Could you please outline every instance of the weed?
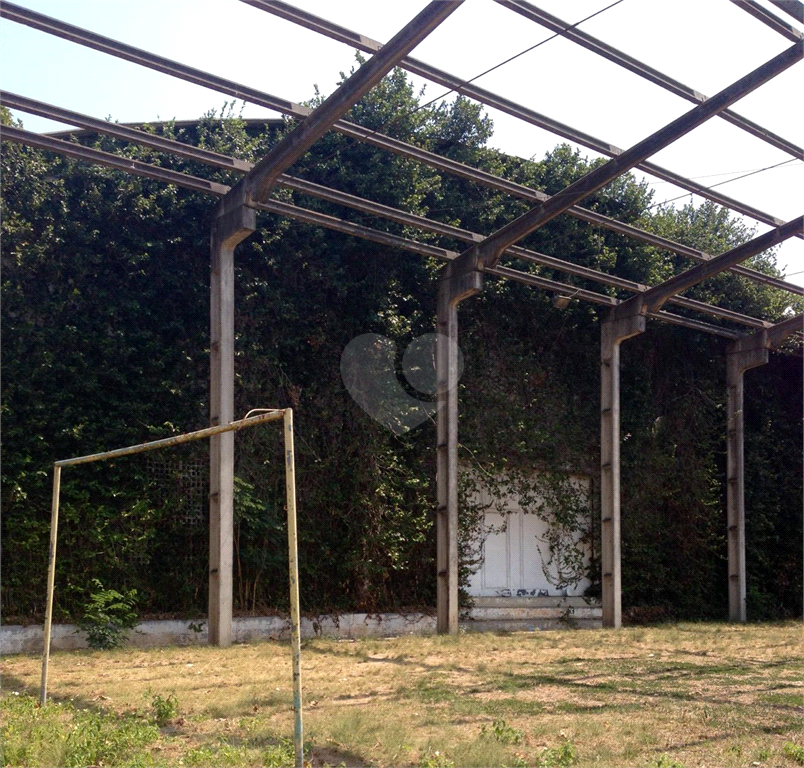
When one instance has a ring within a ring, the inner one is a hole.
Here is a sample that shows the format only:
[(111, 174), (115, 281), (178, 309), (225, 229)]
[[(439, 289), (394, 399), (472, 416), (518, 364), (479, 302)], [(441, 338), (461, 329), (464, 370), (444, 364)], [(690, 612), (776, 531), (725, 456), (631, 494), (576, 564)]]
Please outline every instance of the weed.
[[(733, 628), (684, 625), (639, 630), (641, 641), (628, 629), (615, 636), (605, 631), (547, 632), (531, 636), (464, 635), (458, 644), (438, 638), (406, 637), (380, 642), (313, 640), (306, 651), (306, 684), (317, 693), (306, 700), (309, 726), (319, 748), (307, 756), (317, 763), (401, 766), (500, 766), (538, 768), (583, 764), (677, 768), (683, 755), (665, 745), (684, 743), (701, 724), (705, 706), (710, 739), (696, 749), (696, 765), (789, 765), (804, 768), (796, 697), (800, 695), (800, 626), (793, 622), (781, 626), (761, 625)], [(5, 656), (2, 661), (2, 765), (66, 765), (265, 766), (292, 765), (290, 744), (280, 739), (293, 729), (287, 646), (275, 642), (230, 648), (172, 648), (98, 653), (60, 652), (51, 656), (51, 701), (42, 707), (22, 690), (36, 690), (41, 670), (35, 656)], [(157, 709), (170, 719), (173, 699), (183, 721), (180, 733), (157, 727)], [(740, 700), (723, 693), (725, 681), (740, 679)], [(584, 747), (575, 754), (575, 734), (583, 734)], [(76, 705), (56, 703), (63, 696), (74, 696)]]
[(804, 748), (800, 745), (790, 742), (786, 742), (782, 748), (783, 753), (786, 757), (799, 764), (804, 766)]
[(231, 766), (246, 764), (249, 756), (246, 747), (238, 747), (225, 743), (217, 745), (200, 747), (189, 751), (183, 763), (191, 768), (227, 768)]
[(576, 757), (576, 752), (575, 748), (569, 741), (565, 741), (559, 747), (553, 748), (546, 748), (539, 756), (535, 764), (537, 768), (568, 768), (573, 765)]
[(667, 753), (663, 753), (657, 760), (652, 768), (684, 768), (682, 763), (671, 758)]
[(87, 642), (91, 648), (104, 650), (118, 647), (124, 644), (129, 630), (134, 628), (138, 622), (136, 610), (137, 594), (136, 590), (128, 590), (122, 593), (112, 589), (106, 589), (98, 579), (92, 579), (95, 588), (84, 608), (83, 616), (78, 625), (87, 635)]
[(155, 694), (151, 701), (151, 710), (153, 714), (153, 719), (157, 726), (162, 727), (177, 716), (179, 711), (178, 698), (173, 694), (169, 694), (166, 698), (159, 694)]
[(429, 746), (426, 751), (420, 758), (418, 764), (419, 768), (454, 768), (455, 763), (444, 754), (438, 750), (432, 750)]
[(3, 698), (4, 721), (2, 732), (3, 750), (1, 763), (5, 766), (28, 765), (59, 765), (68, 768), (105, 765), (152, 766), (154, 762), (145, 748), (159, 737), (159, 733), (153, 725), (135, 716), (117, 717), (111, 714), (89, 710), (76, 710), (73, 705), (49, 702), (40, 708), (33, 697), (22, 694)]
[(771, 750), (767, 747), (763, 747), (758, 750), (756, 757), (756, 760), (760, 762), (764, 762), (768, 760), (771, 756)]
[(500, 718), (493, 721), (491, 727), (484, 724), (481, 728), (481, 736), (488, 738), (492, 738), (501, 743), (508, 744), (521, 744), (524, 738), (524, 733), (520, 730), (508, 725), (504, 719)]

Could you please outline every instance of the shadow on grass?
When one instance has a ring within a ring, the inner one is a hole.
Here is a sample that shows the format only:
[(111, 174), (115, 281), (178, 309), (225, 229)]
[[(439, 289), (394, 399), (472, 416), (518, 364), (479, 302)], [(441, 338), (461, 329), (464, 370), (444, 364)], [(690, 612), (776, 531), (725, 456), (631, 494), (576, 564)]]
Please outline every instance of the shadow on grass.
[[(110, 710), (101, 703), (104, 699), (97, 697), (92, 699), (79, 695), (64, 694), (54, 690), (53, 686), (48, 686), (47, 700), (56, 703), (70, 703), (78, 710), (88, 710), (100, 714), (109, 714)], [(40, 685), (28, 685), (21, 679), (9, 674), (3, 673), (3, 686), (6, 691), (15, 691), (32, 697), (38, 701), (40, 696)]]

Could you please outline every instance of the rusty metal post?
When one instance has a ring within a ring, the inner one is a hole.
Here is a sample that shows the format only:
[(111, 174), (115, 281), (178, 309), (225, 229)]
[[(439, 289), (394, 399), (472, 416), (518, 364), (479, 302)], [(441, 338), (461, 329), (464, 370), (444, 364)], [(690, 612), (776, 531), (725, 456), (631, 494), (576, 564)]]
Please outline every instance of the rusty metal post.
[[(234, 247), (256, 229), (256, 211), (241, 206), (222, 213), (212, 223), (211, 250), (210, 413), (211, 426), (232, 422), (234, 414)], [(227, 432), (210, 438), (210, 544), (208, 636), (210, 645), (228, 647), (232, 640), (233, 499), (234, 434)]]
[(53, 478), (51, 524), (49, 549), (47, 583), (46, 610), (44, 628), (44, 643), (40, 690), (40, 704), (44, 705), (46, 701), (50, 653), (56, 558), (56, 551), (58, 534), (61, 467), (55, 464)]
[(637, 315), (616, 319), (610, 317), (601, 323), (601, 554), (602, 576), (602, 611), (603, 627), (619, 628), (622, 622), (621, 591), (620, 481), (620, 343), (626, 339), (645, 331), (645, 316)]
[(292, 660), (292, 671), (294, 706), (294, 737), (295, 759), (297, 768), (303, 768), (303, 717), (300, 634), (300, 615), (297, 520), (296, 505), (295, 461), (293, 417), (292, 409), (288, 408), (284, 412), (284, 442), (285, 464), (289, 575)]
[(442, 271), (438, 289), (436, 365), (437, 377), (437, 631), (442, 634), (458, 634), (458, 372), (458, 305), (464, 299), (479, 292), (482, 287), (482, 274), (476, 271), (463, 272), (455, 275), (454, 262), (447, 265)]

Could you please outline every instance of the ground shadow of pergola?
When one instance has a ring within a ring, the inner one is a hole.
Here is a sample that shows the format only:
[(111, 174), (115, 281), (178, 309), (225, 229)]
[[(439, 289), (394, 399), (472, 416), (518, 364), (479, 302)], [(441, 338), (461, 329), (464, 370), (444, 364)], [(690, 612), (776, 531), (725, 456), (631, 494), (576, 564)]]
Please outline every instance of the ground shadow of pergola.
[[(647, 161), (653, 155), (716, 115), (795, 158), (804, 159), (802, 148), (730, 110), (731, 105), (804, 58), (804, 34), (753, 0), (732, 0), (794, 45), (710, 98), (522, 0), (500, 0), (502, 5), (695, 104), (688, 112), (625, 151), (412, 58), (407, 55), (462, 4), (455, 0), (433, 1), (385, 45), (275, 0), (242, 0), (247, 3), (374, 55), (321, 104), (313, 110), (5, 2), (0, 7), (2, 17), (299, 119), (297, 125), (256, 165), (121, 125), (100, 120), (11, 93), (0, 94), (3, 105), (244, 175), (233, 187), (13, 127), (3, 127), (1, 138), (212, 195), (220, 200), (211, 221), (211, 426), (227, 424), (234, 419), (234, 250), (257, 229), (256, 211), (265, 211), (446, 261), (439, 282), (437, 306), (438, 339), (436, 361), (438, 383), (437, 460), (437, 629), (444, 634), (458, 632), (458, 307), (462, 301), (480, 292), (488, 275), (508, 279), (609, 308), (601, 324), (601, 500), (603, 624), (608, 627), (621, 626), (619, 360), (622, 342), (645, 331), (648, 317), (726, 338), (728, 405), (727, 471), (729, 619), (746, 621), (746, 589), (743, 425), (743, 372), (767, 362), (770, 352), (803, 328), (800, 314), (776, 323), (680, 296), (683, 291), (724, 270), (801, 297), (803, 288), (745, 267), (740, 263), (791, 237), (802, 237), (802, 217), (786, 222)], [(609, 159), (553, 197), (343, 120), (348, 110), (397, 65), (454, 91), (606, 155)], [(489, 235), (478, 234), (290, 176), (287, 170), (329, 129), (530, 202), (532, 209)], [(583, 208), (580, 204), (589, 196), (634, 167), (773, 227), (770, 231), (723, 254), (711, 255)], [(694, 267), (652, 287), (520, 247), (516, 242), (564, 213), (596, 226), (620, 233), (698, 262)], [(232, 642), (233, 431), (211, 437), (209, 604), (209, 643), (226, 647)], [(271, 198), (274, 188), (282, 187), (467, 243), (461, 253), (366, 227)], [(501, 265), (506, 254), (635, 294), (625, 301)], [(672, 313), (664, 305), (673, 305), (730, 323), (732, 328)], [(804, 5), (797, 0), (772, 0), (779, 8), (804, 22)]]

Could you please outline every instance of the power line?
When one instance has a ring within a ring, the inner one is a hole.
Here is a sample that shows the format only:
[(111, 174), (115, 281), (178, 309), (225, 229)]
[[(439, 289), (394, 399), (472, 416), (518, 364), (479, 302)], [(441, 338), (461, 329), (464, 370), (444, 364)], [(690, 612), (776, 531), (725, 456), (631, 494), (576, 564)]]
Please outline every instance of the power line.
[[(759, 173), (780, 167), (796, 161), (796, 158), (791, 158), (785, 161), (748, 172), (734, 178), (723, 181), (706, 188), (708, 190), (745, 178), (755, 175)], [(685, 198), (694, 194), (691, 192), (650, 205), (647, 210), (660, 206)]]
[[(403, 119), (409, 117), (439, 101), (459, 89), (476, 81), (487, 74), (524, 55), (561, 35), (565, 32), (573, 29), (625, 1), (623, 0), (616, 0), (599, 10), (553, 34), (543, 40), (512, 56), (467, 80), (463, 81), (454, 87), (447, 90), (440, 95), (423, 104), (419, 104), (413, 109), (385, 122), (379, 127), (373, 130), (370, 135), (374, 135), (391, 127)], [(320, 162), (326, 162), (342, 150), (338, 148)]]
[[(696, 180), (721, 176), (728, 176), (734, 174), (757, 173), (766, 170), (772, 169), (774, 166), (764, 168), (739, 170), (701, 175), (698, 175), (687, 177), (691, 180)], [(674, 182), (665, 180), (660, 180), (652, 182), (652, 186), (657, 186), (661, 184), (674, 184)], [(790, 158), (797, 163), (804, 165), (804, 161), (800, 161), (794, 158)], [(731, 179), (727, 181), (732, 181), (737, 179)], [(796, 167), (791, 165), (790, 167)]]
[(564, 28), (561, 32), (557, 32), (548, 37), (482, 72), (470, 79), (462, 82), (459, 85), (449, 89), (440, 95), (413, 110), (411, 114), (421, 109), (431, 105), (457, 90), (476, 81), (482, 77), (539, 47), (544, 44), (560, 36), (564, 33), (597, 16), (619, 4), (625, 0), (616, 0), (613, 3), (578, 21)]

